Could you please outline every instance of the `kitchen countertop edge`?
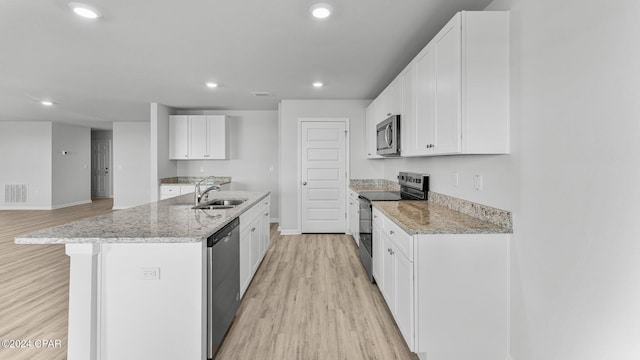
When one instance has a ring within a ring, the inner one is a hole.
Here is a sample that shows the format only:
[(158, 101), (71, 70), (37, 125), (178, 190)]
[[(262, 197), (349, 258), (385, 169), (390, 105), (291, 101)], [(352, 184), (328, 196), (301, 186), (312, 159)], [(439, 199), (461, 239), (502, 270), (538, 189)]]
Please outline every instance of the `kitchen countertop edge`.
[(176, 197), (121, 210), (115, 210), (109, 213), (78, 220), (61, 225), (17, 236), (14, 241), (17, 244), (43, 245), (64, 244), (130, 244), (153, 243), (195, 243), (204, 241), (216, 232), (270, 195), (270, 192), (228, 191), (217, 192), (219, 199), (240, 197), (244, 194), (249, 196), (245, 202), (231, 209), (224, 210), (225, 216), (221, 216), (215, 220), (211, 220), (211, 225), (205, 229), (198, 229), (199, 234), (186, 234), (182, 236), (88, 236), (52, 236), (57, 233), (73, 232), (74, 228), (80, 228), (86, 226), (97, 219), (108, 219), (108, 215), (118, 212), (143, 217), (149, 213), (149, 208), (156, 206), (161, 209), (177, 206), (179, 210), (196, 212), (192, 209), (193, 203), (184, 203), (193, 198), (192, 193)]

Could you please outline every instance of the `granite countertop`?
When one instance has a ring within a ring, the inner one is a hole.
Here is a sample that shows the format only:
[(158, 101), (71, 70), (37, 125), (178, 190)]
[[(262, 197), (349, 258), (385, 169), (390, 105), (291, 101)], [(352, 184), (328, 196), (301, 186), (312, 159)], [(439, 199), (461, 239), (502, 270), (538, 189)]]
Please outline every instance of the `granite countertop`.
[(223, 176), (197, 177), (188, 177), (183, 176), (179, 177), (175, 177), (167, 178), (160, 179), (160, 185), (196, 185), (200, 181), (204, 179), (208, 179), (204, 181), (203, 180), (202, 185), (211, 185), (215, 184), (222, 185), (226, 184), (231, 183), (231, 177)]
[(512, 233), (511, 228), (470, 216), (431, 201), (400, 200), (402, 201), (373, 201), (372, 205), (393, 221), (404, 230), (411, 235), (418, 234), (483, 234)]
[(192, 193), (156, 202), (116, 211), (19, 236), (14, 241), (18, 244), (53, 244), (86, 243), (176, 243), (201, 242), (249, 209), (271, 193), (268, 192), (230, 191), (219, 191), (211, 194), (211, 198), (220, 199), (248, 199), (243, 203), (230, 209), (204, 210), (192, 209), (194, 199)]
[(375, 191), (399, 191), (400, 187), (398, 183), (389, 180), (383, 179), (351, 179), (349, 186), (352, 190), (356, 192)]

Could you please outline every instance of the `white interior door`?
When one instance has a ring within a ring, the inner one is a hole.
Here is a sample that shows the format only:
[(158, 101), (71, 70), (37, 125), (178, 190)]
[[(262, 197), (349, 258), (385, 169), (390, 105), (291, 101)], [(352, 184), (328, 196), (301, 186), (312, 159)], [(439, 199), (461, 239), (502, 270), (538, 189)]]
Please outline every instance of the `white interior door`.
[(92, 168), (92, 176), (91, 180), (92, 190), (92, 197), (111, 197), (111, 181), (112, 177), (111, 160), (111, 140), (92, 140), (92, 160), (91, 164)]
[(301, 193), (301, 233), (345, 233), (346, 226), (346, 121), (308, 121), (302, 120), (301, 125)]

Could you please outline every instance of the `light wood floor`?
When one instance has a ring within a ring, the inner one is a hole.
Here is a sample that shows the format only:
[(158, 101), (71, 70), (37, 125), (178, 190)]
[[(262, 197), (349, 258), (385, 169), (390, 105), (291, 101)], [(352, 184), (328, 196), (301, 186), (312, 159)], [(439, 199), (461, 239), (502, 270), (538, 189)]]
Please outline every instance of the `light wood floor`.
[[(279, 236), (276, 225), (272, 223), (270, 248), (246, 293), (237, 316), (217, 357), (222, 360), (231, 359), (418, 359), (407, 348), (376, 286), (368, 283), (357, 255), (357, 249), (351, 237), (343, 235), (321, 235)], [(62, 341), (62, 349), (0, 349), (0, 359), (23, 360), (66, 360), (69, 271), (69, 259), (61, 245), (17, 245), (12, 242), (17, 235), (110, 211), (113, 202), (107, 199), (88, 204), (50, 211), (0, 211), (0, 339), (58, 339)]]
[(99, 199), (92, 203), (55, 210), (42, 210), (0, 211), (0, 339), (40, 339), (61, 340), (62, 348), (36, 349), (34, 342), (31, 348), (15, 349), (0, 349), (0, 359), (23, 360), (66, 360), (69, 276), (69, 260), (63, 245), (14, 245), (14, 238), (18, 235), (66, 223), (75, 220), (111, 211), (113, 203), (111, 199)]
[(319, 359), (418, 359), (415, 354), (410, 353), (384, 302), (383, 298), (376, 286), (369, 283), (359, 260), (356, 246), (351, 236), (341, 235), (320, 235), (280, 236), (272, 224), (270, 249), (246, 292), (236, 318), (220, 350), (217, 359)]

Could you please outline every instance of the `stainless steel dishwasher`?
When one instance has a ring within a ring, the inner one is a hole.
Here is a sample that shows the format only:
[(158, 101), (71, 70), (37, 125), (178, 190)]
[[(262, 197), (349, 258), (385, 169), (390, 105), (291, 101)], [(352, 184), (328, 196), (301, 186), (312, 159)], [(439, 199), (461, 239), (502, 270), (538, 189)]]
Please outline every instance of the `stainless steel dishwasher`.
[(207, 247), (208, 252), (207, 263), (207, 359), (213, 359), (219, 349), (223, 339), (235, 315), (240, 303), (239, 252), (239, 218), (237, 218), (208, 238)]

